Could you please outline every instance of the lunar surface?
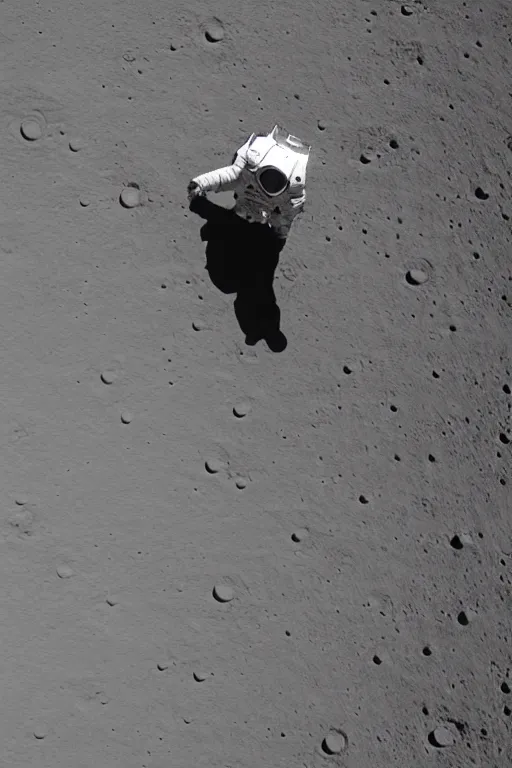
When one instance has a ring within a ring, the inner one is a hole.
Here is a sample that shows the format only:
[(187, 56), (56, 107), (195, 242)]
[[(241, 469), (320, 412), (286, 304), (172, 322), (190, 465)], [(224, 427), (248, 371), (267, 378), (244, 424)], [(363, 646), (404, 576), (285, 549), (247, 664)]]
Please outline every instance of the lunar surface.
[[(0, 541), (2, 620), (0, 624), (0, 763), (11, 768), (428, 768), (510, 767), (512, 736), (512, 261), (512, 84), (512, 18), (508, 0), (359, 0), (282, 3), (169, 1), (6, 0), (0, 3), (2, 193), (0, 239), (2, 493)], [(186, 185), (196, 175), (227, 165), (252, 132), (269, 132), (277, 123), (310, 145), (306, 205), (282, 247), (263, 229), (235, 218), (232, 193), (212, 194), (189, 207)]]

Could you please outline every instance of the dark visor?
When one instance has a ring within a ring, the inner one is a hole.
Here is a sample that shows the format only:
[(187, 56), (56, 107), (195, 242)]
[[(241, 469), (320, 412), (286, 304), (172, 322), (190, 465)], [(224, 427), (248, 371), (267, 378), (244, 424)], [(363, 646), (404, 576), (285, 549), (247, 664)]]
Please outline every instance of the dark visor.
[(277, 195), (283, 192), (287, 185), (287, 178), (282, 172), (274, 168), (268, 168), (261, 171), (258, 178), (261, 186), (266, 193), (270, 195)]

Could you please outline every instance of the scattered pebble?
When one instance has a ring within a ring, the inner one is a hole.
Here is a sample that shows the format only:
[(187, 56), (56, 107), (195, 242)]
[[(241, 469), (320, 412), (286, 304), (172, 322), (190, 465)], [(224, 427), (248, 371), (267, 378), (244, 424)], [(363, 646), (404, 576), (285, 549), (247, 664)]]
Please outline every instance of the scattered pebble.
[(21, 134), (26, 140), (31, 141), (35, 141), (42, 137), (42, 128), (40, 124), (36, 119), (32, 118), (26, 118), (21, 122), (20, 129)]
[(487, 200), (489, 197), (489, 193), (481, 188), (482, 187), (477, 187), (475, 190), (475, 195), (477, 199), (482, 200)]
[(238, 477), (235, 482), (236, 487), (241, 490), (245, 489), (247, 486), (248, 482), (246, 478), (242, 477)]
[(80, 137), (74, 137), (70, 139), (69, 143), (69, 147), (72, 152), (78, 152), (83, 149), (85, 145), (83, 141)]
[(361, 154), (359, 159), (362, 164), (367, 164), (371, 163), (374, 158), (374, 154), (368, 151), (366, 151), (362, 153)]
[(235, 405), (233, 409), (234, 415), (238, 418), (243, 418), (249, 414), (251, 410), (251, 405), (247, 402), (242, 402)]
[(130, 424), (133, 419), (133, 416), (131, 412), (125, 411), (121, 413), (121, 420), (123, 424)]
[(206, 470), (211, 474), (217, 473), (223, 469), (224, 464), (221, 460), (214, 458), (210, 458), (206, 460), (205, 465)]
[(120, 202), (123, 207), (127, 208), (131, 208), (139, 206), (141, 201), (140, 198), (140, 190), (135, 187), (130, 186), (123, 189), (120, 195)]
[(291, 538), (294, 542), (298, 542), (297, 543), (302, 541), (308, 536), (308, 532), (306, 528), (299, 528), (292, 533)]
[(202, 671), (195, 671), (193, 674), (194, 680), (197, 682), (202, 682), (206, 679), (207, 675)]
[(233, 589), (229, 586), (224, 584), (214, 585), (213, 591), (213, 595), (216, 600), (220, 602), (230, 602), (234, 597), (234, 593)]
[(103, 383), (107, 385), (111, 385), (114, 381), (116, 377), (114, 372), (112, 371), (105, 371), (101, 373), (101, 379)]
[(57, 568), (57, 574), (61, 579), (69, 578), (74, 575), (74, 572), (70, 566), (66, 565), (62, 565)]
[(406, 281), (411, 285), (420, 285), (424, 283), (428, 280), (428, 274), (424, 271), (420, 269), (412, 269), (407, 271), (406, 276)]
[(223, 40), (225, 34), (223, 24), (218, 19), (214, 19), (208, 23), (205, 29), (205, 37), (208, 42), (213, 43), (217, 43)]
[(160, 671), (164, 671), (168, 669), (169, 665), (167, 662), (161, 662), (157, 663), (157, 669)]
[(38, 726), (34, 729), (33, 734), (35, 738), (41, 740), (45, 738), (47, 734), (47, 730), (44, 726), (40, 725), (41, 726)]
[(438, 748), (443, 748), (451, 746), (455, 743), (455, 740), (453, 734), (449, 729), (444, 726), (439, 726), (429, 733), (429, 742), (434, 746)]
[(347, 742), (346, 738), (343, 734), (336, 731), (330, 731), (325, 737), (322, 743), (322, 748), (324, 752), (330, 755), (340, 754), (342, 752), (346, 749)]

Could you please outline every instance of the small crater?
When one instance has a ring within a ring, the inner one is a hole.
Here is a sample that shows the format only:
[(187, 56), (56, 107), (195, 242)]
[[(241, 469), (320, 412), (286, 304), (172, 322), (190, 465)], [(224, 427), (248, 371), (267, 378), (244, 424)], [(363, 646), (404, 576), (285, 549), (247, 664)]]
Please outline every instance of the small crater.
[(409, 16), (413, 15), (413, 10), (410, 5), (404, 4), (401, 7), (401, 14), (405, 16)]
[(459, 550), (463, 549), (463, 543), (458, 535), (454, 535), (450, 540), (450, 544), (454, 549)]
[(506, 433), (502, 432), (501, 432), (499, 436), (499, 438), (500, 442), (506, 445), (507, 445), (510, 443), (510, 439)]
[(364, 495), (360, 495), (359, 498), (359, 502), (362, 504), (368, 504), (368, 499)]
[(399, 148), (399, 144), (397, 140), (395, 139), (391, 139), (389, 142), (389, 144), (390, 148), (394, 149), (398, 149)]
[(469, 624), (469, 618), (466, 612), (464, 611), (460, 611), (457, 617), (457, 622), (462, 626), (468, 626)]
[(359, 159), (362, 164), (367, 164), (371, 163), (373, 158), (370, 154), (370, 153), (365, 152), (361, 154)]
[(377, 665), (381, 665), (382, 664), (382, 660), (378, 655), (374, 655), (372, 661), (373, 659), (373, 663)]
[(427, 657), (428, 657), (432, 655), (432, 651), (430, 647), (429, 646), (425, 646), (422, 650), (422, 654)]
[(343, 370), (343, 372), (347, 375), (348, 375), (352, 374), (352, 370), (348, 365), (344, 365)]
[(509, 684), (505, 681), (501, 683), (500, 689), (503, 694), (508, 695), (511, 693), (511, 689)]

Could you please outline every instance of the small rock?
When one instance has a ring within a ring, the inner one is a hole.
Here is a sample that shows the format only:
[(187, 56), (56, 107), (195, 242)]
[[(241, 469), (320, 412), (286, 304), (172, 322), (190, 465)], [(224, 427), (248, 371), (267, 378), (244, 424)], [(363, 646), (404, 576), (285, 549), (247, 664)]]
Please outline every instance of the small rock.
[(85, 145), (82, 139), (78, 137), (74, 137), (72, 138), (71, 138), (68, 145), (71, 151), (76, 153), (77, 152), (81, 151), (84, 147)]
[(106, 602), (109, 606), (113, 606), (117, 605), (118, 601), (117, 597), (109, 596), (106, 598)]
[(24, 506), (29, 503), (28, 502), (28, 498), (24, 496), (20, 495), (15, 498), (15, 504), (19, 506)]
[(292, 533), (291, 537), (294, 542), (300, 542), (304, 540), (307, 537), (308, 533), (307, 529), (303, 528), (301, 528), (296, 530)]
[(104, 384), (111, 385), (114, 381), (116, 377), (115, 373), (111, 371), (105, 371), (101, 373), (101, 379)]
[(193, 320), (192, 326), (195, 331), (200, 331), (204, 329), (204, 324), (199, 320), (195, 320), (194, 322)]
[(40, 725), (34, 729), (33, 734), (36, 739), (41, 740), (45, 738), (47, 734), (47, 730), (44, 726)]
[(324, 752), (330, 755), (339, 754), (345, 750), (346, 746), (346, 737), (342, 734), (335, 731), (330, 731), (325, 737), (322, 743), (322, 748)]
[(120, 195), (120, 202), (124, 208), (132, 208), (140, 205), (140, 190), (135, 187), (128, 186), (123, 189)]
[(235, 405), (233, 409), (234, 415), (238, 418), (243, 418), (249, 414), (251, 410), (251, 405), (247, 402), (242, 402)]
[(247, 486), (247, 479), (243, 477), (238, 477), (235, 482), (236, 487), (241, 490), (245, 489)]
[(429, 742), (434, 746), (438, 748), (445, 748), (451, 746), (455, 743), (455, 739), (453, 734), (450, 729), (444, 726), (439, 726), (429, 733)]
[(480, 187), (475, 188), (475, 195), (477, 199), (482, 200), (487, 200), (489, 197), (489, 193)]
[(121, 420), (123, 424), (130, 424), (133, 419), (133, 414), (130, 412), (126, 411), (121, 413)]
[(424, 283), (429, 279), (427, 273), (420, 269), (412, 269), (407, 271), (406, 276), (406, 281), (411, 285), (420, 285)]
[(193, 674), (194, 680), (198, 682), (202, 682), (206, 679), (207, 675), (202, 671), (195, 671)]
[(60, 578), (64, 579), (69, 578), (74, 575), (74, 572), (70, 566), (66, 565), (62, 565), (57, 568), (57, 574)]
[(402, 15), (406, 16), (410, 16), (413, 14), (413, 10), (410, 5), (404, 4), (401, 7), (401, 11)]
[(84, 207), (88, 207), (90, 204), (90, 199), (86, 196), (81, 196), (79, 201), (81, 206)]
[(221, 460), (214, 458), (208, 458), (205, 463), (205, 467), (209, 474), (213, 474), (217, 473), (224, 468), (224, 464)]
[(42, 136), (42, 129), (40, 123), (36, 119), (32, 118), (27, 118), (22, 121), (20, 126), (20, 130), (21, 134), (26, 140), (31, 141), (35, 141)]
[(234, 597), (234, 591), (230, 586), (222, 584), (214, 585), (213, 591), (213, 595), (216, 600), (223, 603), (232, 601)]
[(157, 669), (160, 671), (164, 671), (168, 669), (169, 665), (167, 662), (161, 662), (157, 663)]
[(218, 20), (212, 20), (207, 26), (205, 30), (205, 36), (207, 41), (211, 43), (217, 43), (222, 41), (225, 35), (223, 24)]
[(359, 159), (362, 164), (368, 164), (372, 162), (376, 157), (375, 153), (369, 150), (365, 150), (367, 151), (362, 152)]
[(326, 121), (320, 119), (317, 123), (317, 126), (320, 131), (324, 131), (326, 129), (327, 125)]

